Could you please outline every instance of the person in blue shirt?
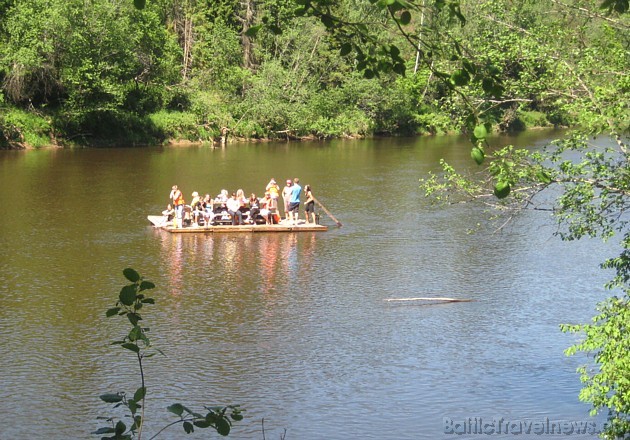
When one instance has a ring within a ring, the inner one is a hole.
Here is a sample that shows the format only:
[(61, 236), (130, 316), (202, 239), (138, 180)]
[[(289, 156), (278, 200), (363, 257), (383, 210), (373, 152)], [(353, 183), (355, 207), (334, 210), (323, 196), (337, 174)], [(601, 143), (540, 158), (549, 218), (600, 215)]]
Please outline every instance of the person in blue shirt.
[(299, 183), (299, 178), (295, 177), (293, 181), (294, 183), (291, 192), (289, 200), (289, 221), (294, 224), (298, 224), (299, 216), (299, 212), (300, 198), (302, 189)]

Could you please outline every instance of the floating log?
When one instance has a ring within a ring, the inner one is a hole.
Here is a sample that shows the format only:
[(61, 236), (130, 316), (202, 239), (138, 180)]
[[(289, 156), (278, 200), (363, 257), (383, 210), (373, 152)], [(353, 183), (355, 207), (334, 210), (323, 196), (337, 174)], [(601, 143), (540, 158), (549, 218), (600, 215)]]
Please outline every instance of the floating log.
[(384, 301), (429, 301), (450, 302), (472, 302), (476, 300), (470, 299), (457, 298), (437, 297), (415, 297), (413, 298), (389, 298)]

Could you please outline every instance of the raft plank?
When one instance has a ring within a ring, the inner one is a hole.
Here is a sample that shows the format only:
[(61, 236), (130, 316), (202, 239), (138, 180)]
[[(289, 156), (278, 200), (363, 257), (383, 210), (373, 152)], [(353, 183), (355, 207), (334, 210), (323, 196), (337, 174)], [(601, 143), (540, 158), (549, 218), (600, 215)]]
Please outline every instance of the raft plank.
[(328, 228), (322, 225), (293, 225), (289, 226), (281, 225), (258, 225), (254, 226), (250, 225), (238, 225), (234, 226), (230, 225), (215, 225), (217, 226), (201, 227), (187, 227), (183, 228), (163, 227), (161, 228), (171, 233), (241, 233), (277, 232), (298, 232), (321, 231), (326, 231)]
[(164, 230), (170, 233), (182, 234), (189, 233), (242, 233), (275, 232), (318, 232), (327, 231), (328, 227), (324, 225), (311, 224), (301, 223), (297, 225), (282, 224), (264, 225), (266, 224), (250, 225), (214, 225), (206, 227), (202, 226), (197, 227), (189, 226), (182, 228), (174, 228), (171, 223), (164, 225), (162, 224), (163, 218), (160, 216), (148, 216), (149, 221), (156, 227)]

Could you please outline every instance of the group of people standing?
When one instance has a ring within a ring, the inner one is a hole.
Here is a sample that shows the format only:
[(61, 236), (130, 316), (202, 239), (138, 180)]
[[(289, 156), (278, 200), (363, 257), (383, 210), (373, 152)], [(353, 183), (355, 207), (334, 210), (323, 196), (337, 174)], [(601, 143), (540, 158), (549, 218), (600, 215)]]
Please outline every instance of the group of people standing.
[(169, 196), (171, 202), (163, 213), (167, 221), (173, 220), (174, 227), (182, 227), (185, 221), (198, 227), (203, 219), (204, 225), (211, 225), (218, 215), (224, 219), (230, 218), (232, 225), (247, 224), (245, 223), (255, 224), (257, 218), (262, 217), (267, 225), (281, 222), (278, 201), (281, 195), (284, 203), (284, 220), (290, 224), (298, 224), (302, 191), (305, 196), (305, 217), (306, 223), (316, 223), (316, 216), (314, 208), (315, 200), (310, 185), (306, 185), (303, 190), (299, 183), (299, 178), (287, 179), (285, 187), (281, 190), (275, 179), (271, 178), (265, 189), (265, 196), (259, 199), (253, 192), (248, 199), (242, 189), (230, 194), (224, 189), (213, 199), (208, 193), (202, 198), (197, 191), (193, 192), (190, 204), (186, 204), (183, 194), (177, 185), (173, 186)]

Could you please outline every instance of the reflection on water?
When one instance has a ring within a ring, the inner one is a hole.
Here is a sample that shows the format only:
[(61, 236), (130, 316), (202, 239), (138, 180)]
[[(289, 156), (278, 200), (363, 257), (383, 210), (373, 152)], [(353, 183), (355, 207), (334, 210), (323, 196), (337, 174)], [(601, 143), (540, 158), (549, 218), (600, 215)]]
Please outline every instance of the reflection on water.
[(225, 285), (241, 290), (245, 288), (267, 295), (272, 295), (289, 288), (295, 283), (309, 283), (313, 274), (312, 269), (313, 258), (316, 250), (316, 233), (307, 232), (298, 234), (265, 233), (249, 234), (172, 234), (155, 228), (154, 234), (161, 245), (160, 261), (164, 262), (168, 276), (168, 289), (171, 295), (179, 295), (184, 289), (184, 266), (207, 267), (198, 276), (196, 282), (209, 287)]
[[(106, 392), (136, 389), (137, 377), (132, 358), (108, 345), (125, 331), (125, 323), (103, 317), (124, 284), (122, 268), (133, 267), (158, 286), (151, 294), (158, 302), (144, 312), (154, 344), (167, 355), (147, 359), (149, 434), (172, 419), (163, 408), (176, 401), (195, 407), (236, 402), (247, 408), (246, 419), (234, 427), (233, 438), (262, 440), (261, 419), (265, 419), (265, 438), (301, 439), (444, 439), (443, 418), (478, 417), (588, 419), (588, 407), (576, 400), (580, 385), (574, 370), (580, 360), (566, 358), (561, 352), (574, 338), (558, 332), (560, 322), (584, 322), (593, 315), (595, 302), (607, 295), (602, 286), (609, 276), (597, 267), (615, 245), (592, 242), (565, 244), (549, 238), (555, 229), (544, 213), (527, 212), (499, 235), (469, 235), (470, 226), (483, 221), (482, 213), (469, 206), (431, 207), (418, 191), (418, 179), (437, 168), (441, 156), (460, 167), (471, 166), (466, 139), (444, 137), (302, 144), (240, 145), (217, 151), (206, 147), (22, 152), (0, 152), (0, 187), (14, 189), (1, 192), (0, 242), (0, 384), (7, 402), (0, 439), (53, 439), (86, 438), (100, 425), (96, 417), (112, 413), (96, 397)], [(197, 188), (214, 194), (226, 186), (259, 193), (271, 176), (299, 176), (344, 225), (340, 230), (322, 213), (329, 232), (289, 234), (171, 234), (149, 227), (145, 216), (162, 211), (169, 188), (176, 183), (187, 193)], [(426, 307), (385, 302), (387, 297), (462, 296), (476, 301)], [(498, 139), (530, 147), (544, 140), (544, 133), (529, 133), (526, 138)], [(184, 438), (180, 430), (174, 428), (159, 438)]]

